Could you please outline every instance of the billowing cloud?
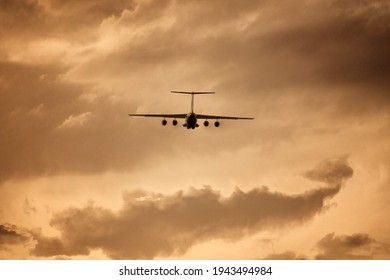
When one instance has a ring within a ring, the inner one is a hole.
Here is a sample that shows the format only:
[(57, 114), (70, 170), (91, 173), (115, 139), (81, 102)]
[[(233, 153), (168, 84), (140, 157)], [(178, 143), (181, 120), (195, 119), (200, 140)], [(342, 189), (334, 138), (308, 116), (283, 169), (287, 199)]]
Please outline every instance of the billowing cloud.
[(22, 245), (32, 240), (31, 235), (24, 231), (19, 229), (14, 225), (8, 224), (0, 224), (0, 250), (4, 249), (8, 246), (13, 245)]
[[(132, 165), (142, 159), (146, 154), (155, 152), (159, 148), (157, 143), (149, 145), (150, 141), (145, 136), (146, 130), (134, 131), (127, 114), (135, 105), (124, 98), (104, 97), (98, 96), (92, 99), (87, 97), (94, 94), (95, 89), (91, 86), (63, 81), (60, 77), (64, 70), (53, 65), (47, 66), (35, 66), (18, 63), (10, 63), (0, 62), (0, 72), (2, 101), (0, 105), (0, 151), (1, 155), (0, 164), (0, 181), (12, 178), (16, 179), (40, 176), (49, 174), (86, 173), (94, 173), (112, 169), (117, 170), (126, 170), (131, 169)], [(128, 151), (128, 155), (123, 154)], [(143, 148), (148, 145), (147, 149)]]
[[(131, 259), (148, 258), (182, 254), (195, 244), (214, 239), (239, 239), (251, 233), (264, 230), (270, 230), (304, 223), (323, 211), (326, 205), (326, 201), (338, 193), (341, 187), (331, 185), (296, 195), (289, 195), (277, 192), (272, 192), (265, 187), (261, 189), (256, 188), (246, 192), (237, 189), (230, 197), (225, 198), (219, 193), (209, 187), (201, 189), (191, 189), (187, 192), (179, 192), (172, 195), (168, 195), (138, 192), (124, 194), (124, 205), (118, 213), (91, 204), (83, 208), (70, 208), (54, 215), (50, 224), (61, 232), (61, 237), (48, 238), (38, 234), (34, 235), (38, 242), (32, 253), (37, 256), (72, 255), (88, 254), (92, 249), (101, 249), (110, 257), (116, 259), (127, 258)], [(333, 162), (321, 171), (325, 174), (330, 170), (341, 169), (345, 166)]]
[(316, 257), (316, 259), (390, 259), (390, 245), (383, 243), (379, 242), (372, 238), (367, 234), (358, 233), (350, 235), (335, 235), (335, 233), (329, 233), (320, 240), (316, 245), (316, 247), (320, 252)]
[(309, 171), (304, 174), (305, 177), (311, 180), (317, 181), (332, 185), (339, 186), (347, 179), (351, 178), (353, 174), (353, 170), (347, 163), (346, 159), (335, 158), (328, 160), (322, 162), (313, 169)]
[(50, 224), (61, 232), (61, 238), (47, 238), (40, 236), (34, 236), (39, 241), (32, 253), (38, 256), (69, 255), (76, 255), (87, 254), (93, 249), (103, 249), (108, 256), (115, 259), (128, 259), (152, 258), (160, 256), (179, 255), (185, 252), (192, 246), (198, 243), (217, 238), (237, 239), (259, 230), (263, 230), (303, 223), (310, 219), (323, 210), (326, 200), (332, 197), (338, 192), (340, 188), (323, 188), (315, 190), (296, 196), (290, 196), (270, 191), (266, 189), (254, 189), (248, 192), (236, 191), (229, 197), (225, 198), (210, 188), (200, 189), (194, 189), (186, 193), (180, 192), (170, 196), (166, 196), (155, 194), (142, 194), (147, 195), (154, 199), (144, 200), (130, 193), (125, 195), (125, 205), (119, 213), (115, 213), (107, 209), (91, 205), (84, 208), (72, 208), (56, 214)]

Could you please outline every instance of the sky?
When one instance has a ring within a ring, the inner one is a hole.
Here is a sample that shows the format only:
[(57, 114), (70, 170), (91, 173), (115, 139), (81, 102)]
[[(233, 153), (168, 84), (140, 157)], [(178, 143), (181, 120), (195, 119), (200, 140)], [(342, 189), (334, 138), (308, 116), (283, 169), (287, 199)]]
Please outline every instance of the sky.
[[(390, 259), (390, 94), (390, 3), (386, 0), (292, 0), (286, 1), (250, 0), (122, 0), (118, 1), (2, 0), (0, 4), (0, 259)], [(220, 128), (199, 126), (195, 131), (172, 125), (162, 126), (159, 118), (129, 118), (127, 113), (189, 113), (191, 100), (188, 96), (171, 94), (170, 90), (193, 91), (215, 91), (216, 95), (196, 96), (195, 113), (255, 117), (252, 121), (221, 121)]]

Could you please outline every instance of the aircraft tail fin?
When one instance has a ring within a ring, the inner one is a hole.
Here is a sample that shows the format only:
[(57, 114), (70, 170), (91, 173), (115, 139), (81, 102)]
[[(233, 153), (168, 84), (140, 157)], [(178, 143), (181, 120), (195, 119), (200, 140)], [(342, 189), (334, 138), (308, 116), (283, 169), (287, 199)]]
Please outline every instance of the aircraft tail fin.
[(179, 91), (171, 91), (171, 93), (188, 94), (192, 95), (191, 96), (191, 112), (194, 112), (194, 95), (205, 94), (213, 94), (216, 92), (205, 92), (207, 91), (201, 92), (195, 92)]

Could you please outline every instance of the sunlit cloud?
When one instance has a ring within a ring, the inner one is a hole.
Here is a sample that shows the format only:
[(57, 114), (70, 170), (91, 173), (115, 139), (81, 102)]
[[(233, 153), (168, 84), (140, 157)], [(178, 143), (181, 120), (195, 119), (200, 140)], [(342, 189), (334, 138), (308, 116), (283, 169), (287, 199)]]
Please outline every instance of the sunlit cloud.
[(60, 129), (75, 128), (84, 126), (85, 124), (92, 116), (91, 112), (87, 112), (74, 116), (73, 114), (66, 118), (63, 122), (58, 128)]

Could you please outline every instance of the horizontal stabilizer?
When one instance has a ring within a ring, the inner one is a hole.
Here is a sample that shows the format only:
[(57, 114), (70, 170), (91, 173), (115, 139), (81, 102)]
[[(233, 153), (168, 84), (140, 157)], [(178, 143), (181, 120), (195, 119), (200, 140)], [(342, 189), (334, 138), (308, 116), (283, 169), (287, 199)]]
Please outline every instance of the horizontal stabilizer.
[(179, 91), (171, 91), (171, 93), (187, 94), (215, 94), (215, 92), (205, 92), (207, 91), (203, 92), (195, 92)]

